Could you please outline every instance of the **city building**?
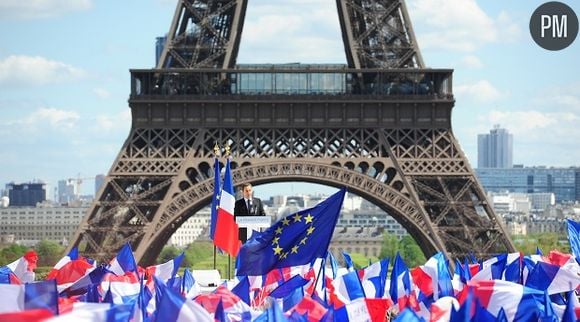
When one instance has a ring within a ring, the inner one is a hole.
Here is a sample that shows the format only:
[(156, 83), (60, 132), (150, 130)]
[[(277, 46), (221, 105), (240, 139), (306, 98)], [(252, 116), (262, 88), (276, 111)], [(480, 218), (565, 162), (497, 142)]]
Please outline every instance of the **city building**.
[(166, 42), (167, 36), (162, 36), (164, 37), (156, 37), (155, 50), (155, 66), (157, 66)]
[(538, 218), (534, 220), (527, 223), (527, 233), (530, 234), (555, 233), (563, 235), (567, 234), (567, 226), (565, 220), (561, 220), (554, 218)]
[(539, 193), (529, 193), (528, 196), (531, 203), (531, 210), (535, 212), (547, 210), (550, 206), (554, 206), (556, 201), (554, 193), (543, 193), (537, 192)]
[(169, 245), (181, 248), (185, 248), (187, 246), (200, 238), (206, 237), (207, 238), (210, 234), (205, 234), (208, 236), (202, 236), (203, 232), (208, 232), (208, 228), (210, 224), (210, 218), (211, 216), (209, 207), (206, 207), (197, 212), (197, 213), (186, 220), (175, 232), (171, 237), (167, 245)]
[(498, 125), (495, 125), (493, 129), (491, 129), (489, 134), (478, 134), (478, 168), (511, 168), (513, 164), (513, 136), (507, 130), (502, 128)]
[(58, 197), (57, 202), (61, 204), (68, 204), (77, 199), (78, 195), (78, 187), (77, 183), (75, 179), (67, 179), (63, 180), (58, 180)]
[(480, 182), (487, 192), (517, 192), (530, 194), (531, 193), (554, 193), (556, 203), (567, 202), (580, 201), (580, 186), (578, 180), (580, 180), (580, 168), (576, 167), (563, 168), (529, 167), (518, 166), (513, 168), (479, 168), (475, 170)]
[(506, 225), (508, 232), (511, 236), (520, 235), (527, 235), (527, 223), (513, 222), (508, 222)]
[(342, 252), (353, 253), (358, 253), (368, 257), (372, 256), (379, 257), (383, 241), (383, 236), (380, 230), (375, 229), (355, 228), (350, 228), (344, 227), (335, 229), (329, 248), (330, 251), (336, 256), (341, 256)]
[(11, 240), (16, 243), (28, 246), (32, 246), (42, 240), (50, 240), (66, 245), (78, 228), (88, 207), (73, 207), (53, 206), (43, 203), (41, 207), (16, 207), (0, 208), (0, 235), (2, 240)]
[(9, 206), (14, 207), (27, 207), (25, 206), (33, 207), (47, 199), (46, 184), (42, 182), (34, 182), (32, 183), (22, 183), (24, 184), (8, 183), (6, 186), (7, 193), (9, 200)]
[(524, 193), (507, 193), (509, 192), (502, 193), (492, 192), (488, 192), (488, 197), (489, 197), (495, 211), (495, 212), (500, 214), (512, 212), (518, 212), (526, 214), (529, 214), (531, 210), (531, 202), (528, 195)]

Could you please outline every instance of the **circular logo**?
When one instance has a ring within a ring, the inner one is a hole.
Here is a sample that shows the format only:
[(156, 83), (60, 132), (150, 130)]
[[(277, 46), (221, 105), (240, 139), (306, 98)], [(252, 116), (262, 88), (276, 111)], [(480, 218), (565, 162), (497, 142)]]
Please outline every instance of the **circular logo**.
[(578, 31), (578, 19), (574, 11), (566, 4), (554, 1), (542, 4), (535, 10), (531, 17), (529, 26), (531, 35), (535, 42), (541, 47), (545, 49), (554, 51), (561, 50), (569, 46), (576, 38)]

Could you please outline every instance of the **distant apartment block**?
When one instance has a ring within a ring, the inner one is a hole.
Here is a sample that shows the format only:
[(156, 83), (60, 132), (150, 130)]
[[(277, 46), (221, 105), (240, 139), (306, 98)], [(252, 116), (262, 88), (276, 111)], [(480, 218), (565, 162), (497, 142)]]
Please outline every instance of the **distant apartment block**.
[[(180, 248), (184, 248), (199, 239), (207, 239), (209, 235), (208, 230), (210, 223), (210, 208), (206, 207), (197, 212), (197, 213), (186, 220), (176, 231), (171, 237), (168, 244)], [(204, 232), (206, 236), (203, 236)]]
[(362, 228), (348, 228), (344, 227), (341, 229), (335, 229), (329, 248), (332, 253), (336, 256), (341, 256), (342, 252), (361, 254), (368, 257), (372, 256), (379, 257), (383, 241), (383, 235), (375, 229), (370, 230)]
[(42, 240), (49, 240), (65, 244), (71, 239), (81, 223), (82, 219), (88, 208), (86, 207), (16, 207), (0, 208), (0, 236), (12, 236), (11, 241), (28, 246), (34, 245)]
[(476, 174), (485, 190), (489, 192), (515, 192), (531, 194), (534, 193), (554, 193), (556, 203), (567, 202), (580, 201), (580, 168), (576, 167), (563, 168), (529, 167), (518, 166), (513, 168), (481, 168), (475, 169)]
[(478, 168), (511, 168), (513, 164), (513, 135), (509, 133), (506, 129), (500, 128), (498, 124), (491, 129), (489, 134), (478, 134)]

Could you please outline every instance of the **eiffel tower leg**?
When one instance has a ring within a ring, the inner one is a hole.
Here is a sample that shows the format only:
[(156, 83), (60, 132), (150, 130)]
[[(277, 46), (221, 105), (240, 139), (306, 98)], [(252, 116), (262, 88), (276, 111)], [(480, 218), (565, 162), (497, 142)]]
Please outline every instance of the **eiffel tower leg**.
[(406, 179), (406, 184), (410, 186), (414, 197), (421, 206), (426, 221), (429, 221), (433, 231), (443, 243), (443, 248), (451, 258), (460, 258), (472, 253), (480, 257), (487, 257), (499, 252), (515, 252), (515, 246), (509, 238), (500, 218), (495, 214), (465, 157), (452, 133), (449, 129), (402, 129), (386, 131), (387, 140), (401, 172)]

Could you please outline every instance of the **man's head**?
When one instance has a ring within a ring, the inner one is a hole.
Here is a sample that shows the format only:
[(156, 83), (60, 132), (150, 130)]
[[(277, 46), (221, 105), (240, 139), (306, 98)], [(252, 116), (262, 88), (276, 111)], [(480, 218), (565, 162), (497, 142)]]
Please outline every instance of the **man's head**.
[(253, 191), (252, 186), (250, 183), (246, 183), (242, 185), (242, 189), (243, 197), (246, 199), (251, 199), (252, 197)]

